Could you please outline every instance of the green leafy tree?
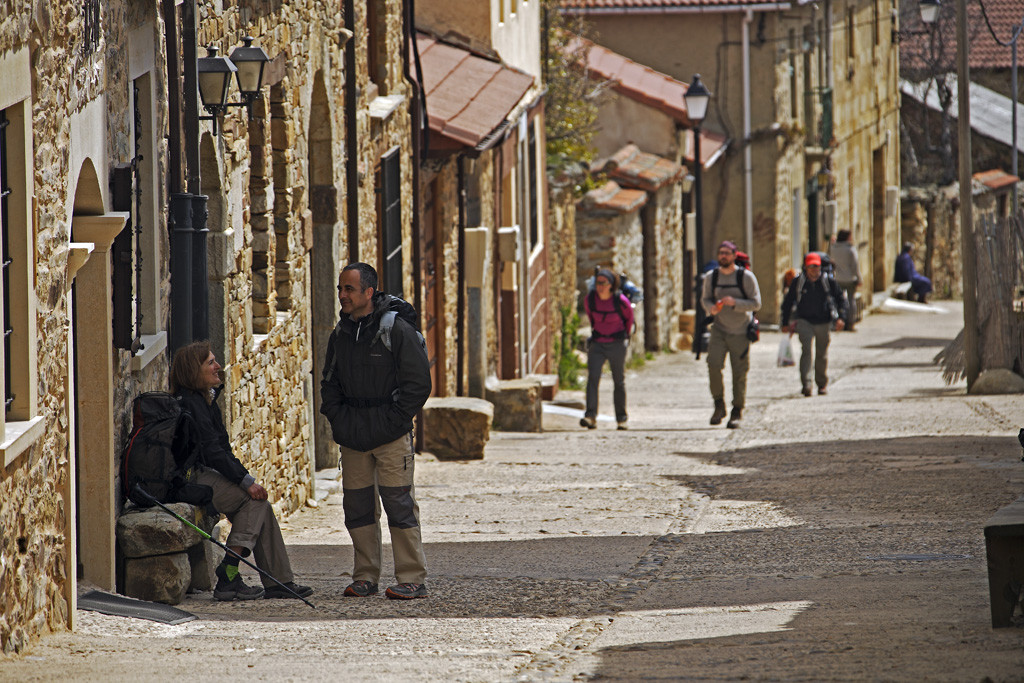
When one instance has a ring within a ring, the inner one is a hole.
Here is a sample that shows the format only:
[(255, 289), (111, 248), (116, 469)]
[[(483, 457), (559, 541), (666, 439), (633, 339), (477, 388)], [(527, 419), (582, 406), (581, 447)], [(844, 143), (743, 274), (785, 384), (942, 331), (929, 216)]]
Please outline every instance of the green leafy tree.
[(588, 76), (587, 59), (589, 44), (579, 37), (593, 38), (593, 33), (581, 15), (564, 14), (559, 11), (559, 0), (543, 0), (544, 16), (543, 29), (545, 78), (547, 89), (545, 104), (545, 123), (547, 143), (547, 161), (550, 172), (555, 176), (579, 166), (584, 168), (594, 159), (596, 152), (592, 142), (597, 129), (598, 106), (596, 101), (604, 88), (602, 84), (594, 84)]

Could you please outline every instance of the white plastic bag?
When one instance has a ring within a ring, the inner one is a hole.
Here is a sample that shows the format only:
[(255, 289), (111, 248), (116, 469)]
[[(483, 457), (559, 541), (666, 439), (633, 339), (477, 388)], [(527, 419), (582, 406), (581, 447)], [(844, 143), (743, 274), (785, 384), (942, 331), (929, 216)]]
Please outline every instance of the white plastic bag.
[(781, 338), (778, 349), (777, 358), (777, 365), (780, 367), (788, 367), (796, 365), (791, 340), (791, 335), (787, 335)]

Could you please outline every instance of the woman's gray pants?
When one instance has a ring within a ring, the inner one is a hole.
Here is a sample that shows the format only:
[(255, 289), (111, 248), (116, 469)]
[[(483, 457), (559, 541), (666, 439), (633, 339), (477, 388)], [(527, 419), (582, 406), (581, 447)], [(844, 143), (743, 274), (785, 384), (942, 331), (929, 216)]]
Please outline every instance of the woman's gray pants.
[(602, 342), (590, 341), (588, 349), (588, 379), (586, 393), (586, 408), (585, 417), (596, 417), (598, 408), (598, 388), (604, 363), (608, 361), (611, 371), (614, 384), (613, 399), (617, 423), (627, 421), (626, 402), (626, 392), (624, 378), (624, 374), (628, 340), (622, 339), (609, 342)]

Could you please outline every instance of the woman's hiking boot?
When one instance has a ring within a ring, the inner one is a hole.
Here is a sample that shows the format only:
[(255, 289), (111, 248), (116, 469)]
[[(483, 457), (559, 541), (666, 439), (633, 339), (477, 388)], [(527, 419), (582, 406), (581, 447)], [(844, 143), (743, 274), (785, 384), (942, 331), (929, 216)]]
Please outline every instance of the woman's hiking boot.
[(296, 584), (292, 581), (284, 583), (284, 587), (277, 585), (268, 586), (264, 590), (265, 594), (264, 599), (285, 599), (290, 598), (295, 599), (299, 599), (307, 597), (313, 593), (313, 588)]
[(712, 425), (720, 425), (727, 412), (726, 405), (723, 399), (715, 399), (714, 404), (714, 411), (709, 423)]
[(234, 578), (228, 580), (225, 565), (221, 564), (216, 568), (215, 572), (218, 580), (213, 592), (214, 598), (219, 601), (246, 600), (260, 599), (264, 597), (264, 588), (256, 586), (248, 586), (243, 582), (241, 574), (236, 574)]

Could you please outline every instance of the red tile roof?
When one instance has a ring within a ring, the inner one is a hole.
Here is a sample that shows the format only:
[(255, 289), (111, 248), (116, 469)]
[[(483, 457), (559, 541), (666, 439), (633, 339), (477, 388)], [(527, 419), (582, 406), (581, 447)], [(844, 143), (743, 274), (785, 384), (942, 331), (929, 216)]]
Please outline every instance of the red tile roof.
[(593, 42), (577, 37), (567, 45), (567, 51), (574, 52), (581, 48), (586, 51), (588, 68), (592, 75), (599, 79), (614, 82), (613, 89), (620, 94), (658, 109), (684, 125), (691, 125), (683, 98), (688, 88), (686, 84), (644, 65), (638, 63)]
[(534, 85), (534, 78), (525, 73), (475, 54), (469, 51), (440, 41), (424, 33), (417, 33), (417, 44), (421, 59), (429, 125), (432, 132), (430, 143), (432, 149), (456, 149), (464, 147), (477, 148), (490, 142), (490, 137), (506, 123), (506, 118)]
[(615, 181), (609, 181), (601, 187), (587, 192), (579, 202), (581, 210), (598, 213), (611, 213), (624, 214), (634, 212), (643, 206), (647, 200), (647, 194), (644, 190), (623, 189)]
[[(943, 3), (940, 10), (939, 19), (934, 26), (935, 38), (920, 19), (919, 4), (916, 0), (904, 3), (901, 12), (901, 39), (900, 52), (901, 70), (924, 68), (927, 60), (934, 61), (938, 59), (938, 72), (955, 71), (957, 37), (956, 33), (955, 4), (951, 2)], [(967, 5), (968, 19), (969, 61), (971, 69), (991, 69), (1010, 68), (1012, 64), (1012, 52), (1010, 47), (1001, 45), (995, 40), (986, 23), (979, 4), (970, 1)], [(1024, 19), (1024, 4), (1017, 0), (984, 0), (984, 7), (993, 31), (1000, 40), (1008, 43), (1013, 36), (1014, 29), (1018, 27)], [(1024, 63), (1024, 36), (1018, 41), (1018, 66)]]
[[(594, 78), (614, 82), (613, 88), (617, 93), (661, 111), (682, 125), (691, 126), (683, 97), (688, 89), (688, 85), (656, 70), (638, 63), (593, 42), (578, 37), (567, 45), (567, 51), (574, 52), (581, 46), (586, 50), (588, 68)], [(701, 130), (701, 157), (705, 168), (710, 167), (724, 149), (727, 138), (722, 135)], [(693, 164), (693, 133), (689, 131), (684, 158)]]
[(666, 185), (679, 179), (684, 173), (685, 169), (680, 165), (668, 159), (652, 154), (643, 152), (634, 144), (628, 144), (605, 162), (602, 170), (608, 173), (608, 177), (624, 187), (651, 191), (655, 191)]
[(978, 172), (972, 175), (973, 179), (983, 184), (990, 189), (995, 190), (1001, 189), (1014, 184), (1020, 180), (1016, 177), (1000, 169), (993, 169), (993, 170)]

